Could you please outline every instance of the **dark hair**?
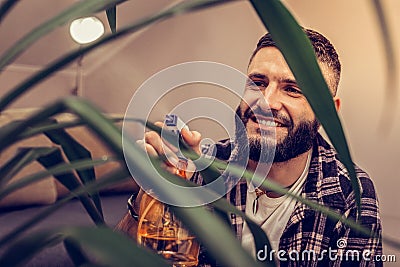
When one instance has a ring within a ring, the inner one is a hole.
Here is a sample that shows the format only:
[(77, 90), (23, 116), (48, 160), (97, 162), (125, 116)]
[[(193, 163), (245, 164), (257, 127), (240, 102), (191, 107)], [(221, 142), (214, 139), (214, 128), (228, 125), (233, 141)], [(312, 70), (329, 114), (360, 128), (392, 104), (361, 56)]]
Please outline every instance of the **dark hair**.
[[(337, 90), (340, 78), (341, 68), (341, 64), (337, 53), (334, 47), (330, 41), (325, 37), (321, 34), (316, 31), (309, 29), (303, 29), (310, 41), (313, 47), (317, 58), (319, 62), (324, 63), (333, 71), (334, 77), (334, 88), (330, 88), (333, 90), (333, 95), (336, 95)], [(252, 54), (250, 58), (249, 64), (250, 64), (256, 53), (261, 49), (265, 47), (277, 47), (276, 43), (272, 38), (270, 33), (267, 33), (260, 39), (258, 43), (256, 48)]]

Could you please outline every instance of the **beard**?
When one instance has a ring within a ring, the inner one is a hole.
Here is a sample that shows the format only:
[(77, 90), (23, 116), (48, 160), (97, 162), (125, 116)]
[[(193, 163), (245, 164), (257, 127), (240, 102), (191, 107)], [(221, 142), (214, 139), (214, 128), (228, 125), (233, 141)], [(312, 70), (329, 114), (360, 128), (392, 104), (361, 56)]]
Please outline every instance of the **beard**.
[[(253, 115), (253, 111), (249, 108), (243, 114), (239, 106), (236, 111), (236, 138), (239, 151), (248, 151), (249, 159), (262, 163), (285, 162), (302, 154), (312, 148), (315, 139), (317, 135), (320, 124), (316, 119), (312, 121), (301, 121), (295, 129), (292, 121), (284, 117), (280, 116), (276, 110), (270, 110), (269, 115), (279, 119), (284, 122), (288, 130), (287, 136), (279, 142), (276, 139), (274, 132), (265, 132), (257, 131), (259, 134), (250, 135), (244, 130), (239, 131), (238, 128), (245, 129), (249, 120)], [(259, 114), (266, 113), (258, 109), (253, 110), (255, 114)], [(245, 126), (238, 127), (238, 122)]]

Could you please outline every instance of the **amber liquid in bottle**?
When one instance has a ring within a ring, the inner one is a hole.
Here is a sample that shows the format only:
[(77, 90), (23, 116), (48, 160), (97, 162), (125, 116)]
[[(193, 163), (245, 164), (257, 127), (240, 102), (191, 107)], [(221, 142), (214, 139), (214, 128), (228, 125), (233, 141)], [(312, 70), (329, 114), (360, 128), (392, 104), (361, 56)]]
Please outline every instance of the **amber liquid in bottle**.
[[(142, 245), (154, 251), (172, 263), (172, 266), (179, 267), (198, 266), (199, 243), (196, 240), (194, 235), (188, 231), (186, 227), (184, 227), (179, 219), (171, 212), (169, 207), (148, 195), (146, 197), (150, 198), (146, 206), (141, 207), (141, 214), (138, 227), (138, 242)], [(186, 173), (188, 162), (186, 158), (178, 157), (179, 161), (176, 167), (176, 175), (186, 179)]]

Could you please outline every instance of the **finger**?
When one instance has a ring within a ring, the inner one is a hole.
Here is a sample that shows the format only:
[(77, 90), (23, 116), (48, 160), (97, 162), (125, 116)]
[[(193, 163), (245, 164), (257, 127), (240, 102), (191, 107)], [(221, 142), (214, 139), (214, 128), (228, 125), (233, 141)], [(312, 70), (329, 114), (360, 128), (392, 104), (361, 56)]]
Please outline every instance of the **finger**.
[(199, 132), (195, 131), (190, 131), (184, 128), (183, 128), (181, 132), (181, 134), (186, 143), (198, 154), (200, 154), (200, 149), (199, 147), (201, 139), (201, 135)]
[(155, 125), (161, 128), (165, 127), (164, 126), (164, 123), (159, 121), (158, 121), (154, 123)]
[[(162, 145), (168, 147), (172, 152), (176, 153), (180, 150), (178, 148), (173, 145), (164, 138), (163, 137), (163, 133), (161, 130), (161, 137), (162, 135), (161, 139), (163, 143)], [(164, 128), (165, 124), (162, 122), (158, 121), (153, 124), (159, 127), (164, 129), (162, 130), (166, 129)]]
[(191, 131), (184, 128), (181, 130), (181, 134), (186, 143), (191, 146), (197, 145), (200, 143), (201, 139), (201, 135), (199, 132), (195, 131)]
[(156, 157), (158, 156), (157, 152), (154, 148), (154, 147), (149, 144), (145, 144), (145, 149), (147, 153), (151, 156)]
[(144, 138), (145, 143), (150, 145), (154, 148), (158, 155), (165, 155), (164, 150), (161, 138), (156, 131), (150, 131), (145, 133)]
[(144, 139), (146, 144), (145, 148), (151, 153), (155, 156), (162, 156), (166, 157), (166, 163), (170, 165), (176, 164), (178, 160), (176, 154), (166, 145), (158, 134), (159, 133), (153, 132), (155, 131), (145, 132), (145, 139)]
[(155, 151), (154, 147), (149, 144), (145, 143), (145, 141), (143, 140), (138, 140), (137, 139), (136, 144), (145, 151), (151, 156), (155, 156), (154, 157), (158, 156), (158, 154), (156, 150)]

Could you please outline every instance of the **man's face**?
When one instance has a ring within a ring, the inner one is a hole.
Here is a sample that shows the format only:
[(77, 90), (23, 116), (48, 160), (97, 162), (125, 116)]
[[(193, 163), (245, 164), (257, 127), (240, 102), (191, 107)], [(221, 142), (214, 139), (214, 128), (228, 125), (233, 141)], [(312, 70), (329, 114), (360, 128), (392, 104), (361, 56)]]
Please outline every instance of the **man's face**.
[[(280, 51), (274, 47), (266, 47), (258, 51), (249, 66), (248, 71), (249, 82), (246, 87), (244, 95), (239, 107), (238, 114), (246, 128), (250, 151), (250, 159), (262, 162), (264, 161), (269, 162), (271, 157), (263, 155), (266, 151), (270, 151), (272, 147), (276, 145), (275, 155), (273, 161), (276, 162), (283, 162), (295, 157), (307, 151), (312, 147), (312, 143), (318, 131), (319, 124), (311, 108), (301, 90), (298, 86), (292, 73)], [(323, 64), (320, 64), (323, 74), (329, 74), (330, 70)]]

